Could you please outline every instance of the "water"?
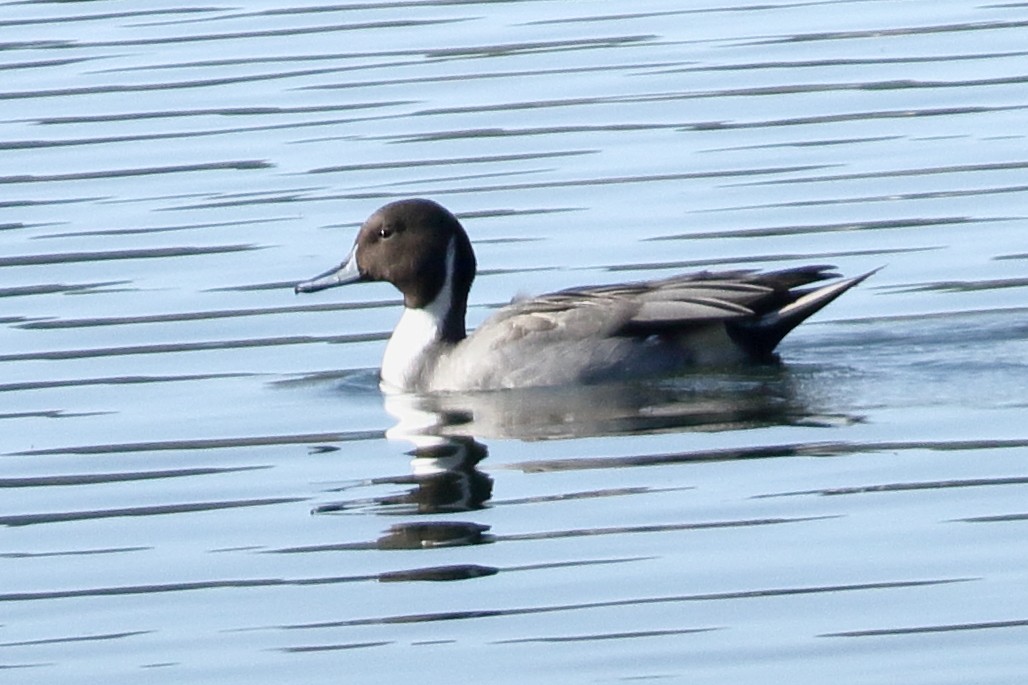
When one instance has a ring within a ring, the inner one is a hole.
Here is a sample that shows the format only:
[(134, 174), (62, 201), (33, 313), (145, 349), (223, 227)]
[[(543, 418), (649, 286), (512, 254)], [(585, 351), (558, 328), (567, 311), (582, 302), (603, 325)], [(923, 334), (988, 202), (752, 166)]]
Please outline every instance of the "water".
[[(9, 682), (260, 682), (471, 678), (495, 682), (738, 681), (1020, 683), (1025, 671), (1026, 381), (1026, 105), (1025, 7), (1009, 4), (851, 2), (722, 4), (520, 2), (212, 5), (12, 2), (0, 5), (0, 489), (0, 663)], [(374, 284), (297, 299), (289, 287), (340, 260), (365, 216), (388, 199), (430, 195), (462, 216), (481, 264), (468, 315), (473, 325), (516, 293), (662, 276), (681, 270), (835, 263), (845, 275), (886, 267), (787, 338), (780, 367), (696, 374), (640, 387), (538, 392), (412, 404), (382, 397), (374, 377), (386, 336), (398, 316), (396, 292)]]

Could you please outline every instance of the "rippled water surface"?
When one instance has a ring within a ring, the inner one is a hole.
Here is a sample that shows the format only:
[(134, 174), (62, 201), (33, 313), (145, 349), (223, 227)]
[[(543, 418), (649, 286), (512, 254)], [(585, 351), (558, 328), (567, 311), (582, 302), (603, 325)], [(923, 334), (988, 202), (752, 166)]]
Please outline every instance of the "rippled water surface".
[[(1028, 666), (1028, 391), (1028, 8), (1022, 3), (910, 2), (426, 2), (189, 4), (98, 2), (0, 2), (0, 664), (5, 682), (487, 682), (684, 682), (1021, 683)], [(778, 268), (826, 262), (851, 275), (886, 267), (786, 339), (780, 366), (701, 372), (652, 384), (450, 398), (384, 398), (375, 378), (385, 339), (398, 317), (398, 294), (382, 283), (295, 297), (290, 285), (339, 262), (361, 221), (384, 201), (431, 196), (460, 215), (477, 248), (480, 273), (471, 296), (472, 325), (514, 295), (710, 268)]]

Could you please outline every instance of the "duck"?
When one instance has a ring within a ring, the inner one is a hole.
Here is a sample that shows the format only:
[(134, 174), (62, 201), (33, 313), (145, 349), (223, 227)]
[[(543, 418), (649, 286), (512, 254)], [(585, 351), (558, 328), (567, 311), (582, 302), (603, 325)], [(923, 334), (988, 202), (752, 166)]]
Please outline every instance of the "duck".
[(456, 216), (434, 200), (415, 198), (391, 202), (376, 210), (361, 226), (349, 254), (340, 265), (294, 286), (295, 293), (310, 293), (358, 282), (385, 281), (396, 287), (403, 296), (403, 313), (386, 345), (380, 371), (380, 388), (390, 393), (437, 393), (483, 391), (544, 386), (597, 384), (679, 374), (694, 368), (777, 361), (776, 346), (796, 326), (875, 272), (844, 279), (826, 264), (763, 272), (752, 270), (699, 271), (654, 280), (570, 288), (534, 297), (518, 299), (499, 309), (469, 334), (466, 327), (467, 300), (478, 266), (469, 236)]

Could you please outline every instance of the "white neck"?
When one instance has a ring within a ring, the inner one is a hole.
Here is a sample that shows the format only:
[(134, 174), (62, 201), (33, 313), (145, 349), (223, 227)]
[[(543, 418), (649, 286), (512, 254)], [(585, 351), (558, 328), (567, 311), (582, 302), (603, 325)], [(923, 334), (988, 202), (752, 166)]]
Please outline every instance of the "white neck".
[(445, 320), (452, 305), (452, 286), (455, 255), (455, 247), (452, 238), (446, 255), (446, 277), (443, 287), (434, 300), (423, 308), (406, 308), (387, 343), (380, 371), (383, 390), (405, 392), (414, 390), (426, 372), (430, 372), (433, 360), (431, 356), (434, 350), (440, 343)]

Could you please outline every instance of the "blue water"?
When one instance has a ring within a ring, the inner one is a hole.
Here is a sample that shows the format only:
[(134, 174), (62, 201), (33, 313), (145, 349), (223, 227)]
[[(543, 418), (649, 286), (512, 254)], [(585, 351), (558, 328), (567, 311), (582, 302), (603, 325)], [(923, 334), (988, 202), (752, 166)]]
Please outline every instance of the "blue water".
[[(649, 679), (709, 682), (1020, 683), (1025, 673), (1028, 449), (1025, 419), (1028, 360), (1025, 8), (1015, 4), (845, 2), (721, 4), (559, 2), (182, 5), (98, 2), (0, 4), (0, 658), (6, 682), (396, 682), (406, 678), (577, 683)], [(299, 298), (290, 287), (343, 258), (361, 221), (381, 203), (407, 196), (431, 196), (460, 215), (475, 244), (481, 270), (470, 299), (472, 325), (515, 295), (711, 268), (773, 268), (832, 262), (846, 275), (886, 267), (785, 340), (781, 366), (699, 373), (639, 386), (398, 402), (381, 395), (375, 374), (400, 298), (387, 284), (370, 284)]]

